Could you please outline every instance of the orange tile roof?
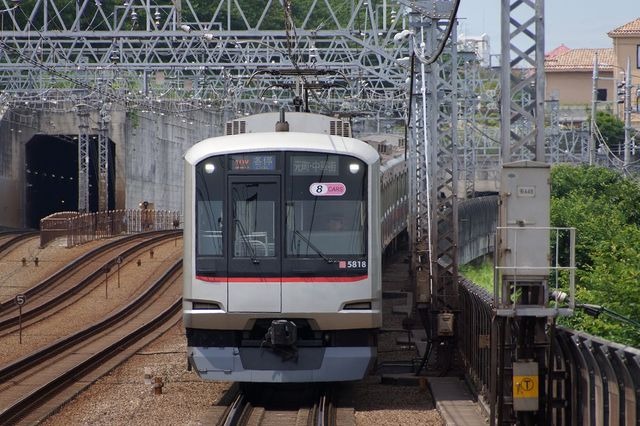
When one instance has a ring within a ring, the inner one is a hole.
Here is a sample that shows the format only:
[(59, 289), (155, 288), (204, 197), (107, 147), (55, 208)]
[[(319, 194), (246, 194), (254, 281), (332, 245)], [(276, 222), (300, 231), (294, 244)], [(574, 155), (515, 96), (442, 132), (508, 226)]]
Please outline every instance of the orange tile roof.
[(611, 64), (615, 64), (614, 52), (612, 48), (600, 48), (598, 49), (571, 49), (563, 53), (558, 54), (553, 57), (548, 57), (545, 61), (545, 71), (558, 72), (593, 71), (594, 53), (598, 52), (599, 71), (612, 71)]
[(636, 19), (623, 25), (607, 33), (609, 37), (613, 38), (629, 36), (640, 36), (640, 18)]
[(570, 50), (572, 50), (570, 48), (563, 44), (561, 44), (561, 45), (550, 51), (545, 54), (545, 60), (548, 60), (556, 57), (561, 54), (565, 53)]

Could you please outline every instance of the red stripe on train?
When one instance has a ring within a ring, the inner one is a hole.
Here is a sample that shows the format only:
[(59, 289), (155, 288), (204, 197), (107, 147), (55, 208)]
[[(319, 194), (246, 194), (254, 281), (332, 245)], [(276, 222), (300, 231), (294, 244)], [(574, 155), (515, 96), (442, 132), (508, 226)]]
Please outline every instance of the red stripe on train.
[(256, 284), (268, 282), (269, 283), (276, 283), (280, 282), (284, 283), (299, 282), (352, 282), (361, 281), (367, 279), (369, 275), (359, 275), (361, 276), (338, 277), (266, 277), (255, 279), (258, 277), (216, 277), (196, 276), (196, 279), (208, 282), (226, 282), (235, 283)]

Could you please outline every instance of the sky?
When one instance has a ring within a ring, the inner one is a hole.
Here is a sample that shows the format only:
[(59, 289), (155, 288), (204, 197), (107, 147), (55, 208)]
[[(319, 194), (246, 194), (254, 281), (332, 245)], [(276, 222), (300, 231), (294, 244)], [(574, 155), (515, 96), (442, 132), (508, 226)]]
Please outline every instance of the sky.
[[(612, 40), (606, 33), (640, 17), (640, 0), (546, 0), (544, 4), (545, 10), (545, 53), (563, 44), (570, 48), (613, 48)], [(461, 0), (458, 12), (459, 23), (458, 34), (463, 34), (467, 36), (478, 36), (486, 33), (490, 39), (491, 53), (495, 54), (500, 53), (500, 24), (501, 0)], [(528, 11), (532, 9), (521, 5), (518, 9)]]

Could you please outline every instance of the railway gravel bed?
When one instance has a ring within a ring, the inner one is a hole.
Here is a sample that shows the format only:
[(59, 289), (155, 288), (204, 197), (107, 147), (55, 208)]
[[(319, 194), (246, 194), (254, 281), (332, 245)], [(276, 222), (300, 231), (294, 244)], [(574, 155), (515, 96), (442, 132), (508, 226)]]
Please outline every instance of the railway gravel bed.
[[(136, 261), (129, 261), (123, 264), (120, 271), (120, 286), (117, 282), (117, 271), (112, 271), (108, 280), (106, 292), (104, 282), (100, 283), (87, 289), (83, 294), (81, 298), (49, 318), (31, 325), (22, 330), (22, 343), (20, 343), (20, 334), (17, 330), (10, 334), (0, 337), (0, 365), (10, 362), (60, 338), (76, 331), (86, 325), (98, 321), (110, 312), (118, 308), (148, 286), (154, 278), (163, 272), (163, 266), (168, 265), (181, 257), (181, 239), (177, 241), (171, 239), (154, 245), (154, 257), (150, 258), (149, 254), (140, 257), (142, 261), (139, 267)], [(69, 254), (64, 252), (62, 256)]]
[[(99, 240), (90, 242), (84, 245), (71, 248), (62, 247), (54, 243), (44, 248), (39, 247), (39, 238), (33, 238), (25, 241), (21, 244), (15, 246), (1, 254), (0, 261), (0, 302), (32, 287), (66, 265), (74, 259), (94, 249), (106, 244), (113, 240)], [(35, 265), (35, 258), (38, 258), (38, 266)], [(23, 257), (25, 261), (24, 266), (22, 261)]]
[[(187, 371), (186, 356), (186, 343), (183, 326), (181, 322), (144, 348), (96, 382), (42, 423), (47, 426), (70, 425), (204, 425), (231, 384), (226, 382), (204, 382), (192, 371)], [(345, 385), (343, 396), (347, 405), (355, 408), (355, 425), (444, 425), (443, 420), (435, 408), (428, 390), (415, 386), (381, 384), (380, 376), (372, 375), (361, 381)], [(411, 359), (415, 357), (415, 350), (398, 348), (390, 332), (380, 343), (380, 357), (384, 360)], [(401, 317), (389, 314), (385, 316), (385, 328), (401, 327)], [(152, 383), (145, 383), (145, 372), (152, 381), (158, 377), (163, 384), (161, 394), (156, 394)], [(384, 290), (404, 290), (405, 282), (399, 280)], [(385, 300), (385, 313), (392, 311), (390, 305), (399, 302)]]
[[(186, 343), (182, 324), (180, 323), (104, 377), (100, 379), (53, 415), (41, 424), (48, 426), (86, 425), (192, 425), (205, 425), (210, 413), (232, 384), (225, 382), (205, 382), (199, 379), (195, 373), (186, 370)], [(443, 421), (435, 408), (428, 392), (416, 386), (388, 385), (380, 383), (380, 377), (370, 375), (365, 380), (345, 386), (345, 393), (350, 398), (355, 411), (356, 426), (383, 425), (444, 425)], [(156, 395), (152, 384), (145, 384), (145, 371), (153, 378), (160, 377), (163, 383), (162, 394)]]
[[(182, 269), (181, 260), (176, 262), (140, 296), (126, 304), (126, 306), (101, 321), (91, 325), (80, 332), (59, 341), (15, 363), (3, 367), (0, 371), (0, 406), (5, 406), (0, 411), (0, 422), (13, 422), (15, 418), (25, 417), (25, 422), (31, 423), (49, 414), (51, 404), (50, 397), (70, 385), (74, 385), (88, 375), (94, 379), (91, 375), (95, 369), (103, 368), (110, 360), (141, 340), (150, 332), (170, 321), (174, 323), (179, 319)], [(54, 407), (62, 403), (66, 399), (58, 400)], [(41, 401), (45, 401), (44, 408)]]

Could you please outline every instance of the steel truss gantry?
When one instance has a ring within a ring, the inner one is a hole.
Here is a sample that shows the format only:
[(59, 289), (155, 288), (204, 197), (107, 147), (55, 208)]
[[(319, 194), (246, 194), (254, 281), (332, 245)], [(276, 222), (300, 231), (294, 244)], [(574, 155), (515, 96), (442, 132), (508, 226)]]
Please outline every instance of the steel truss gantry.
[[(451, 315), (458, 308), (457, 283), (457, 254), (458, 162), (457, 158), (458, 142), (458, 67), (456, 38), (455, 1), (421, 1), (409, 3), (413, 11), (409, 16), (410, 29), (408, 34), (412, 50), (412, 76), (409, 123), (410, 179), (409, 183), (411, 204), (409, 223), (410, 239), (412, 243), (412, 268), (415, 273), (417, 307), (429, 337), (429, 348), (439, 339), (438, 349), (439, 359), (451, 358), (451, 351), (440, 353), (443, 345), (449, 350), (453, 329), (441, 335), (434, 330), (439, 329), (435, 323), (444, 315)], [(423, 359), (422, 367), (428, 359), (429, 349)]]
[[(501, 269), (496, 273), (491, 338), (490, 424), (548, 424), (554, 403), (552, 394), (546, 393), (553, 388), (553, 336), (556, 318), (545, 310), (549, 302), (547, 289), (549, 277), (544, 274), (544, 264), (551, 265), (551, 259), (544, 259), (539, 270), (532, 272), (525, 271), (522, 265), (531, 265), (540, 254), (549, 251), (549, 207), (548, 187), (541, 181), (550, 179), (545, 163), (544, 34), (544, 0), (501, 0), (501, 154), (503, 169), (502, 187), (500, 191), (500, 227), (496, 239), (496, 266), (501, 268), (510, 262), (508, 256), (518, 256), (518, 267), (509, 270)], [(526, 241), (526, 247), (519, 252), (512, 235), (527, 228), (536, 230), (548, 233), (537, 241)], [(533, 187), (531, 203), (527, 204), (520, 191)], [(541, 172), (524, 176), (526, 168), (535, 168)], [(523, 206), (528, 206), (532, 211), (523, 212)], [(534, 160), (515, 164), (519, 160)], [(510, 309), (501, 310), (504, 305)]]
[(406, 70), (396, 64), (396, 59), (405, 55), (406, 45), (395, 43), (393, 38), (406, 20), (406, 8), (391, 0), (367, 1), (313, 0), (298, 2), (268, 0), (260, 9), (253, 2), (222, 0), (202, 3), (194, 0), (131, 0), (116, 4), (91, 0), (61, 2), (52, 0), (37, 0), (30, 11), (12, 1), (2, 0), (0, 55), (0, 90), (16, 98), (72, 89), (101, 96), (131, 108), (159, 109), (154, 100), (179, 101), (183, 106), (170, 105), (170, 113), (187, 114), (194, 109), (231, 110), (231, 114), (259, 112), (291, 103), (293, 98), (308, 89), (310, 103), (331, 113), (380, 112), (383, 116), (404, 117)]
[(503, 162), (528, 159), (545, 162), (544, 130), (544, 104), (545, 100), (544, 67), (544, 0), (501, 0), (501, 56), (502, 60), (501, 75), (501, 141)]
[(79, 129), (78, 140), (78, 212), (89, 212), (89, 133), (89, 105), (83, 104), (77, 106), (78, 125)]
[[(92, 0), (38, 0), (26, 6), (12, 0), (1, 0), (0, 23), (0, 93), (3, 111), (9, 108), (44, 110), (71, 110), (77, 105), (87, 105), (89, 110), (99, 114), (99, 207), (108, 207), (108, 128), (102, 119), (105, 104), (125, 111), (173, 115), (188, 119), (199, 110), (219, 113), (224, 120), (240, 115), (294, 107), (302, 98), (311, 111), (358, 116), (355, 128), (380, 127), (380, 116), (385, 122), (385, 128), (397, 131), (406, 120), (406, 81), (409, 72), (395, 61), (406, 55), (407, 45), (394, 41), (394, 35), (405, 28), (409, 9), (393, 0), (310, 0), (306, 1), (268, 0), (259, 9), (252, 1), (224, 0), (205, 2), (193, 0), (130, 0), (115, 3)], [(88, 128), (79, 124), (79, 192), (85, 191)], [(80, 209), (89, 208), (87, 194), (79, 197)]]

